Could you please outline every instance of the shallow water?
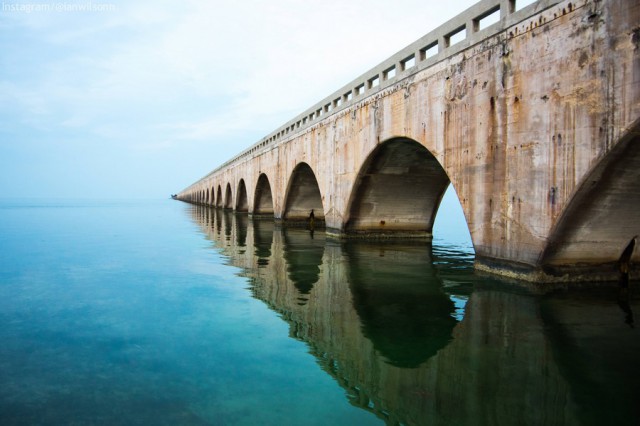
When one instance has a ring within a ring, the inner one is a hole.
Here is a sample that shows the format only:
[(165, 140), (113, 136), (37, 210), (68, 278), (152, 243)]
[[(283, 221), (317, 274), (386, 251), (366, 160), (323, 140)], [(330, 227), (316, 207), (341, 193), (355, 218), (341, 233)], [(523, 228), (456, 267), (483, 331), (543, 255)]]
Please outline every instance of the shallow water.
[(255, 221), (240, 215), (165, 200), (148, 202), (0, 201), (0, 424), (553, 424), (638, 424), (640, 384), (640, 339), (633, 314), (640, 309), (637, 284), (629, 297), (609, 287), (578, 291), (558, 290), (544, 294), (473, 274), (473, 254), (465, 244), (443, 235), (432, 243), (343, 243), (326, 238), (321, 231), (276, 228), (272, 221)]

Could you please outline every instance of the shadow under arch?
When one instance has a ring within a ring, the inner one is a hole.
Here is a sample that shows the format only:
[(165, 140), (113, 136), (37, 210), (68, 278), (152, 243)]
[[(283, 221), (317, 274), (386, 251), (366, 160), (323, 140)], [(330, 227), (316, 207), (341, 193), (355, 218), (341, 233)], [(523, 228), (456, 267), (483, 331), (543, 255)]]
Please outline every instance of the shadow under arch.
[(313, 210), (315, 218), (315, 226), (324, 224), (324, 211), (321, 194), (317, 180), (313, 171), (307, 163), (302, 162), (296, 166), (291, 175), (287, 189), (285, 207), (283, 214), (283, 219), (287, 222), (308, 222), (311, 211)]
[[(618, 272), (615, 267), (623, 251), (633, 237), (640, 233), (640, 120), (637, 120), (628, 132), (622, 137), (611, 151), (600, 160), (586, 176), (577, 188), (550, 234), (549, 242), (540, 259), (540, 265), (545, 272), (555, 276), (569, 271), (573, 273), (605, 272), (609, 271), (617, 276)], [(548, 203), (550, 208), (554, 208), (556, 188), (551, 188)], [(636, 250), (632, 262), (640, 262), (640, 250)]]
[(224, 205), (223, 207), (226, 209), (232, 209), (232, 192), (230, 183), (227, 183), (225, 194)]
[(420, 237), (432, 237), (433, 224), (441, 200), (450, 182), (449, 178), (437, 159), (421, 144), (409, 138), (394, 138), (383, 143), (374, 150), (363, 164), (353, 187), (349, 203), (348, 218), (344, 227), (344, 234), (386, 235)]
[(222, 199), (222, 190), (220, 185), (218, 185), (216, 200), (216, 202), (215, 206), (218, 207), (222, 207), (223, 200)]
[(235, 210), (238, 212), (248, 212), (248, 201), (246, 188), (245, 184), (244, 179), (240, 179), (238, 186), (237, 193), (236, 205)]
[(294, 228), (294, 229), (283, 229), (283, 256), (286, 262), (288, 275), (299, 293), (298, 299), (298, 305), (304, 305), (308, 302), (310, 293), (314, 285), (319, 281), (320, 269), (325, 249), (325, 241), (324, 232), (320, 233)]
[(372, 343), (375, 349), (392, 365), (403, 368), (416, 368), (450, 343), (453, 331), (458, 321), (454, 318), (456, 309), (455, 304), (444, 291), (442, 281), (433, 265), (431, 244), (424, 241), (387, 240), (372, 242), (349, 240), (343, 244), (343, 251), (349, 262), (348, 276), (354, 308), (361, 322), (363, 333)]
[(259, 176), (256, 186), (253, 213), (255, 215), (269, 215), (273, 216), (274, 213), (273, 200), (271, 188), (267, 175), (263, 173)]

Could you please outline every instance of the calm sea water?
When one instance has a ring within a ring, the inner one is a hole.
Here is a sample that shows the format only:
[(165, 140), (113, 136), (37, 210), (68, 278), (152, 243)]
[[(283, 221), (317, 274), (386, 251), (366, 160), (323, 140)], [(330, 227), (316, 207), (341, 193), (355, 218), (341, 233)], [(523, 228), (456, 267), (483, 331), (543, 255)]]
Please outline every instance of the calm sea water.
[(433, 243), (337, 243), (318, 231), (276, 228), (272, 221), (253, 221), (247, 217), (167, 200), (138, 202), (0, 201), (0, 424), (169, 424), (202, 425), (271, 424), (562, 425), (639, 424), (640, 414), (640, 337), (633, 314), (640, 311), (637, 282), (629, 296), (614, 288), (538, 291), (474, 275), (472, 250), (445, 229)]

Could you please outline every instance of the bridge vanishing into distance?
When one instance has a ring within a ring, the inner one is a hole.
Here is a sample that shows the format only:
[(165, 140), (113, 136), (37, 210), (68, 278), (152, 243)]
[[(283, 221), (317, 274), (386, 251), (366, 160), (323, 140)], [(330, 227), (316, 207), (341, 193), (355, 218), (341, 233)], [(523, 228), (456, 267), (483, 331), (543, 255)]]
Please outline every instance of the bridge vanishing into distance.
[[(285, 223), (305, 222), (313, 209), (316, 222), (325, 225), (328, 234), (340, 237), (430, 237), (441, 198), (450, 184), (454, 187), (464, 213), (476, 255), (476, 269), (537, 282), (610, 280), (618, 277), (620, 255), (640, 229), (640, 0), (541, 0), (519, 9), (517, 0), (482, 0), (460, 15), (431, 32), (329, 96), (177, 194), (178, 200), (274, 218)], [(631, 261), (640, 262), (640, 250), (636, 250)]]

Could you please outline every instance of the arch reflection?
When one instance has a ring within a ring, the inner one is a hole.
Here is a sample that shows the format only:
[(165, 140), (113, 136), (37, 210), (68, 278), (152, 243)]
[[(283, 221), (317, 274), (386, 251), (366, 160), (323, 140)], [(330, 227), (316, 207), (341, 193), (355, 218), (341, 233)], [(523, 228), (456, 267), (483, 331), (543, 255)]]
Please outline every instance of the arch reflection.
[(294, 229), (284, 229), (283, 234), (284, 238), (283, 253), (287, 266), (288, 276), (294, 284), (299, 293), (298, 302), (299, 305), (305, 305), (309, 299), (309, 295), (314, 285), (318, 282), (323, 258), (325, 243), (324, 233), (320, 233), (316, 234), (307, 230), (292, 228)]
[(238, 247), (245, 248), (246, 244), (248, 228), (248, 214), (234, 214), (235, 223), (236, 237), (236, 242)]
[(231, 211), (225, 209), (225, 210), (217, 212), (222, 218), (222, 222), (224, 229), (225, 240), (229, 243), (226, 245), (231, 245), (232, 240), (231, 235), (232, 237), (233, 224), (232, 220), (234, 215)]
[(456, 308), (449, 296), (444, 292), (442, 284), (432, 264), (431, 253), (431, 245), (427, 243), (398, 243), (393, 241), (370, 243), (356, 241), (345, 244), (343, 249), (349, 261), (348, 276), (354, 307), (361, 321), (364, 335), (372, 341), (375, 349), (383, 355), (389, 363), (398, 367), (414, 368), (433, 356), (452, 340), (452, 331), (458, 321), (455, 318)]
[(253, 226), (254, 234), (254, 253), (257, 259), (257, 266), (263, 268), (268, 266), (271, 255), (271, 249), (273, 242), (274, 227), (275, 225), (273, 220), (268, 219), (266, 220), (254, 220), (250, 222)]

